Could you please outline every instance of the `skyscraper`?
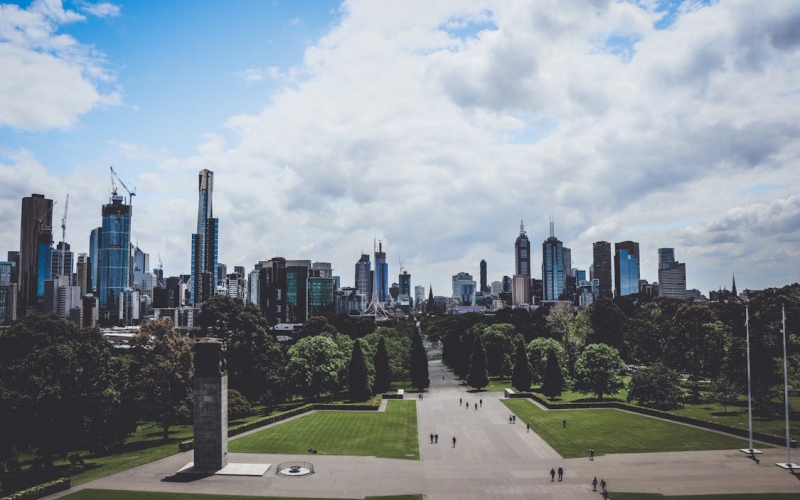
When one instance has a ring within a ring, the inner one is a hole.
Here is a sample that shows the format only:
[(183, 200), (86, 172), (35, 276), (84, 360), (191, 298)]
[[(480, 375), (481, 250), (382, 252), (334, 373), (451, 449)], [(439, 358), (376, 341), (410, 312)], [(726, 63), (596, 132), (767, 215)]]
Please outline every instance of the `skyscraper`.
[(480, 262), (480, 292), (487, 292), (490, 290), (488, 286), (487, 279), (487, 265), (486, 261), (482, 259)]
[(566, 269), (563, 260), (563, 243), (554, 236), (554, 223), (551, 218), (550, 225), (550, 235), (542, 244), (543, 253), (542, 274), (542, 299), (545, 301), (562, 300), (565, 291), (566, 279)]
[(475, 300), (476, 284), (473, 278), (469, 273), (463, 272), (459, 272), (458, 274), (452, 276), (452, 281), (453, 299), (457, 301), (460, 305), (471, 306), (475, 305)]
[(530, 276), (530, 243), (525, 231), (523, 223), (521, 220), (520, 227), (520, 233), (515, 243), (515, 275)]
[(87, 293), (96, 293), (99, 285), (99, 262), (100, 244), (102, 237), (102, 227), (99, 227), (92, 230), (90, 236), (90, 250), (89, 254), (90, 274), (90, 279), (91, 287), (87, 289)]
[(362, 254), (360, 258), (355, 265), (355, 287), (359, 293), (364, 294), (371, 298), (371, 264), (369, 254)]
[(109, 204), (103, 205), (102, 210), (102, 227), (99, 254), (98, 279), (98, 294), (101, 322), (105, 324), (117, 324), (119, 320), (119, 306), (120, 294), (131, 285), (130, 266), (131, 250), (130, 239), (132, 212), (132, 206), (125, 203), (123, 198), (114, 191)]
[[(17, 304), (21, 314), (31, 311), (37, 306), (39, 297), (44, 297), (38, 293), (40, 280), (42, 283), (42, 293), (44, 279), (49, 279), (50, 275), (39, 279), (40, 260), (39, 251), (41, 242), (48, 240), (52, 241), (52, 218), (53, 200), (45, 198), (42, 194), (33, 194), (22, 199), (21, 216), (20, 247), (18, 277), (19, 291)], [(48, 257), (47, 262), (47, 272), (49, 272), (50, 261)]]
[(71, 281), (72, 279), (74, 255), (70, 248), (70, 244), (62, 241), (57, 244), (56, 248), (51, 251), (51, 269), (50, 276), (54, 278), (58, 276), (67, 276)]
[(411, 296), (411, 275), (405, 270), (403, 270), (403, 273), (398, 276), (399, 280), (399, 294), (402, 295)]
[(684, 298), (687, 296), (686, 291), (686, 272), (685, 263), (676, 262), (673, 248), (659, 248), (658, 253), (659, 265), (658, 270), (659, 296), (678, 298)]
[(375, 253), (375, 284), (379, 302), (383, 303), (387, 301), (389, 296), (388, 291), (388, 264), (386, 261), (386, 254), (382, 249), (382, 242), (378, 242), (378, 249)]
[(197, 231), (192, 236), (192, 248), (191, 279), (192, 285), (190, 302), (196, 306), (213, 296), (217, 282), (218, 262), (218, 219), (213, 217), (213, 183), (214, 175), (212, 171), (205, 169), (200, 171), (198, 185), (199, 197), (197, 223)]
[(598, 241), (593, 244), (593, 268), (592, 279), (598, 280), (598, 298), (613, 298), (612, 285), (612, 269), (611, 246), (609, 242), (603, 241)]
[(626, 241), (615, 243), (614, 268), (615, 296), (619, 297), (639, 293), (639, 288), (640, 268), (639, 243), (631, 241)]

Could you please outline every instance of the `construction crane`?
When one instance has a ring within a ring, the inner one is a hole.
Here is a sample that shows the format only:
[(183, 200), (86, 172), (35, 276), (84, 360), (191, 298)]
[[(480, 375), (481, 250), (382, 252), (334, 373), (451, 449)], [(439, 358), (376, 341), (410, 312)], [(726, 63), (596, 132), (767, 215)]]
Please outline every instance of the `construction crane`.
[(65, 202), (64, 211), (61, 224), (62, 232), (61, 247), (59, 253), (59, 275), (64, 275), (64, 257), (66, 245), (65, 241), (66, 225), (68, 210), (69, 193), (67, 193)]
[(112, 194), (116, 196), (116, 186), (114, 180), (115, 177), (126, 191), (129, 196), (129, 201), (132, 206), (132, 200), (136, 193), (135, 187), (131, 192), (113, 168), (113, 166), (110, 166), (110, 171), (112, 175), (111, 182), (112, 180)]
[(159, 287), (164, 288), (163, 275), (163, 263), (162, 258), (159, 251), (159, 253), (158, 254), (157, 252), (159, 265), (158, 282)]

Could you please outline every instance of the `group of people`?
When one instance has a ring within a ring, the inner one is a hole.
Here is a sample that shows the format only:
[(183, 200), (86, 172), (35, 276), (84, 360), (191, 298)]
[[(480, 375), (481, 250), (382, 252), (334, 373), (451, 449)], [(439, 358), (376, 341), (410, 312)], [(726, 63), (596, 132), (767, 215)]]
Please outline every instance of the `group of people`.
[[(478, 403), (473, 403), (473, 405), (476, 411), (478, 410), (479, 404), (481, 408), (482, 406), (482, 399), (480, 399)], [(462, 406), (463, 402), (463, 398), (459, 398), (459, 406)], [(469, 409), (470, 405), (469, 401), (467, 401), (465, 407), (467, 409)]]
[[(431, 433), (430, 436), (430, 443), (433, 444), (438, 444), (439, 434), (437, 433)], [(456, 441), (457, 441), (455, 436), (452, 437), (453, 449), (456, 445)]]
[[(601, 488), (601, 491), (604, 496), (607, 494), (607, 484), (605, 480), (603, 478), (599, 483), (599, 484)], [(596, 476), (595, 476), (592, 481), (593, 491), (597, 491), (598, 481)]]
[[(559, 482), (563, 480), (563, 469), (560, 465), (558, 468), (558, 480)], [(551, 469), (549, 474), (551, 478), (552, 483), (555, 479), (556, 474), (556, 470), (552, 468)]]

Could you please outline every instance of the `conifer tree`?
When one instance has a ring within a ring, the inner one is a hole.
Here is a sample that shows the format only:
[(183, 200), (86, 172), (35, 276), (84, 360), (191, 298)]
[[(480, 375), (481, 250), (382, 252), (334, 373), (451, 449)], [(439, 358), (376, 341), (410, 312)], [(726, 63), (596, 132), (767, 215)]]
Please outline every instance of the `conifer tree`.
[(564, 380), (560, 365), (554, 349), (549, 349), (543, 384), (541, 389), (543, 394), (550, 399), (560, 396), (563, 390)]
[(424, 390), (430, 386), (427, 354), (423, 345), (421, 336), (416, 332), (412, 334), (410, 366), (411, 386), (419, 390)]
[(470, 363), (470, 368), (467, 377), (467, 384), (472, 387), (479, 390), (485, 387), (489, 384), (486, 362), (486, 353), (480, 335), (475, 335)]
[(371, 389), (369, 383), (369, 375), (368, 368), (366, 364), (361, 346), (361, 340), (359, 339), (354, 342), (349, 368), (348, 377), (350, 395), (351, 401), (363, 401), (369, 399), (371, 393)]
[(512, 374), (512, 386), (519, 391), (529, 391), (533, 379), (533, 371), (527, 355), (525, 345), (522, 339), (518, 339), (516, 351), (515, 361)]
[(386, 342), (384, 337), (381, 337), (379, 341), (373, 362), (375, 373), (375, 380), (373, 390), (376, 394), (379, 393), (387, 392), (391, 386), (392, 372), (386, 347)]

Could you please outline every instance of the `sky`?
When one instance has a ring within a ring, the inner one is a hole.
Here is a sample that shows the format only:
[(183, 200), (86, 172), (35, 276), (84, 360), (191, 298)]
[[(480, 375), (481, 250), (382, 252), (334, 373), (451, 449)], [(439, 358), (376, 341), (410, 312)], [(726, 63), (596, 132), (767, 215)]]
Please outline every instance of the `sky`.
[(41, 0), (0, 5), (0, 258), (19, 247), (21, 198), (37, 192), (54, 200), (55, 238), (69, 193), (66, 240), (75, 252), (88, 252), (90, 230), (101, 225), (101, 206), (110, 199), (110, 165), (133, 191), (132, 239), (167, 276), (190, 273), (191, 234), (196, 231), (198, 172), (206, 167), (215, 173), (213, 211), (220, 221), (219, 258), (230, 269), (278, 256), (331, 263), (343, 286), (353, 286), (355, 261), (381, 239), (394, 282), (401, 266), (412, 275), (412, 285), (432, 286), (435, 295), (451, 295), (451, 276), (465, 270), (479, 280), (479, 261), (487, 260), (489, 282), (514, 274), (514, 244), (522, 221), (531, 241), (533, 277), (541, 278), (541, 247), (553, 218), (556, 237), (572, 250), (573, 267), (589, 270), (594, 241), (639, 241), (642, 279), (657, 281), (657, 248), (672, 247), (687, 270), (687, 287), (707, 292), (730, 286), (734, 274), (738, 290), (783, 286), (800, 280), (800, 2), (789, 0), (490, 1), (476, 0), (229, 1), (109, 2)]

